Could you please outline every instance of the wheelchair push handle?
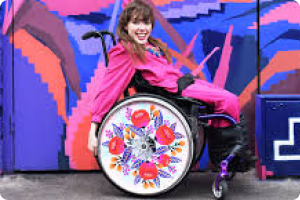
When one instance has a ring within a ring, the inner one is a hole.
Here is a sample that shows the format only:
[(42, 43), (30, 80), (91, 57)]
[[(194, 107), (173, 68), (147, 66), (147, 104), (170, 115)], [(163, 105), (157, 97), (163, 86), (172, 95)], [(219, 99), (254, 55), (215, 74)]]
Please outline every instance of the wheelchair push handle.
[(112, 35), (114, 34), (106, 30), (102, 30), (104, 31), (92, 31), (85, 33), (82, 37), (83, 40), (86, 40), (92, 38), (90, 37), (98, 38), (105, 35), (110, 35), (113, 41), (113, 45), (116, 45), (116, 40), (114, 35)]
[(107, 49), (104, 38), (105, 35), (110, 35), (113, 41), (113, 45), (116, 45), (116, 40), (113, 34), (113, 33), (110, 32), (106, 30), (102, 30), (104, 31), (92, 31), (88, 32), (83, 35), (82, 36), (82, 40), (86, 40), (92, 38), (92, 37), (95, 38), (100, 38), (102, 43), (102, 46), (105, 57), (105, 64), (107, 67), (109, 59), (108, 58)]

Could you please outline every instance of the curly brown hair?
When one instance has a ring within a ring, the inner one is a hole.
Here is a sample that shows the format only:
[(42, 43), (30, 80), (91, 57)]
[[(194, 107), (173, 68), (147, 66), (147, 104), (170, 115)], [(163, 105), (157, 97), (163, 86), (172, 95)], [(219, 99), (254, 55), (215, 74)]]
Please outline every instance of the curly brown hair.
[[(145, 23), (150, 21), (152, 25), (152, 28), (154, 28), (155, 22), (154, 14), (152, 8), (146, 3), (141, 0), (133, 0), (132, 2), (127, 5), (121, 14), (119, 20), (116, 33), (117, 33), (119, 42), (120, 42), (124, 45), (125, 49), (129, 52), (132, 58), (136, 56), (139, 59), (143, 62), (145, 62), (145, 49), (143, 45), (139, 44), (135, 41), (134, 41), (132, 37), (128, 35), (128, 31), (125, 29), (132, 18), (138, 16), (138, 18), (142, 19)], [(150, 36), (148, 40), (148, 42), (154, 46), (158, 47), (164, 54), (169, 63), (173, 62), (172, 61), (171, 56), (168, 50), (166, 45), (165, 45), (159, 40), (151, 36)]]

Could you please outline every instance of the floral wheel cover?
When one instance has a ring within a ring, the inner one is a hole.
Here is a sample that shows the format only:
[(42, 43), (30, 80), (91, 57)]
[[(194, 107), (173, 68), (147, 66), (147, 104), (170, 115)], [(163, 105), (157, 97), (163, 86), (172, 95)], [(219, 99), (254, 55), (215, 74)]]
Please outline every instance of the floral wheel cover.
[(108, 114), (100, 129), (99, 140), (99, 160), (102, 166), (103, 170), (111, 181), (122, 189), (128, 192), (141, 195), (152, 195), (165, 192), (177, 185), (186, 174), (190, 166), (193, 154), (193, 146), (189, 127), (185, 119), (180, 112), (168, 103), (159, 99), (147, 96), (131, 98), (121, 103)]

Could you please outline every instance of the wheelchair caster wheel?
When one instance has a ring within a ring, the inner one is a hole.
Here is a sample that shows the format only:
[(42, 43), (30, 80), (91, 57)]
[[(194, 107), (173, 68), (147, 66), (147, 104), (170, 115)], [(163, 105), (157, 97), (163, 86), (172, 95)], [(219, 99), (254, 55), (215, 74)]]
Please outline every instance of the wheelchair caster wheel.
[(193, 139), (187, 118), (181, 110), (167, 100), (153, 95), (136, 95), (120, 102), (108, 113), (100, 127), (98, 137), (99, 142), (98, 151), (98, 157), (99, 163), (104, 174), (112, 184), (121, 190), (127, 193), (139, 196), (155, 196), (169, 191), (179, 184), (189, 171), (194, 153)]
[(226, 180), (221, 180), (218, 185), (218, 187), (216, 186), (216, 182), (215, 180), (212, 186), (212, 191), (215, 198), (215, 199), (220, 200), (224, 200), (226, 195), (228, 191), (228, 186)]

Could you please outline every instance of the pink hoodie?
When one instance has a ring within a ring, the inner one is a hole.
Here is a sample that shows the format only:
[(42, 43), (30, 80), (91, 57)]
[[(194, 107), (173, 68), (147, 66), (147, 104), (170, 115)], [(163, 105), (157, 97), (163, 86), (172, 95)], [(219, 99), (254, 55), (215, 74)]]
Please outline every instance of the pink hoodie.
[(172, 65), (168, 64), (164, 56), (157, 57), (157, 56), (147, 51), (145, 52), (146, 58), (146, 63), (139, 62), (134, 64), (132, 62), (131, 57), (121, 43), (119, 43), (111, 49), (109, 53), (109, 64), (102, 79), (99, 84), (100, 85), (98, 94), (97, 95), (92, 110), (92, 121), (95, 122), (100, 123), (104, 115), (109, 111), (112, 106), (118, 99), (128, 85), (131, 79), (137, 70), (141, 71), (143, 76), (150, 84), (155, 86), (162, 87), (166, 90), (173, 93), (177, 93), (178, 89), (177, 80), (184, 75), (179, 70), (174, 68)]
[[(109, 64), (102, 79), (99, 84), (100, 86), (92, 110), (92, 122), (100, 123), (103, 117), (111, 108), (114, 103), (115, 103), (126, 88), (137, 70), (141, 71), (143, 77), (152, 85), (164, 88), (166, 90), (172, 93), (178, 93), (178, 87), (177, 80), (184, 75), (181, 72), (170, 64), (169, 64), (164, 56), (159, 57), (147, 51), (145, 52), (146, 58), (146, 62), (144, 63), (139, 62), (135, 63), (132, 62), (131, 57), (121, 43), (119, 43), (109, 51)], [(240, 109), (238, 98), (233, 94), (225, 90), (205, 81), (197, 79), (194, 84), (192, 84), (182, 91), (182, 96), (188, 97), (201, 100), (214, 107), (214, 113), (221, 113), (229, 115), (239, 122)], [(230, 125), (226, 120), (214, 120), (213, 126), (218, 127), (224, 127)]]

